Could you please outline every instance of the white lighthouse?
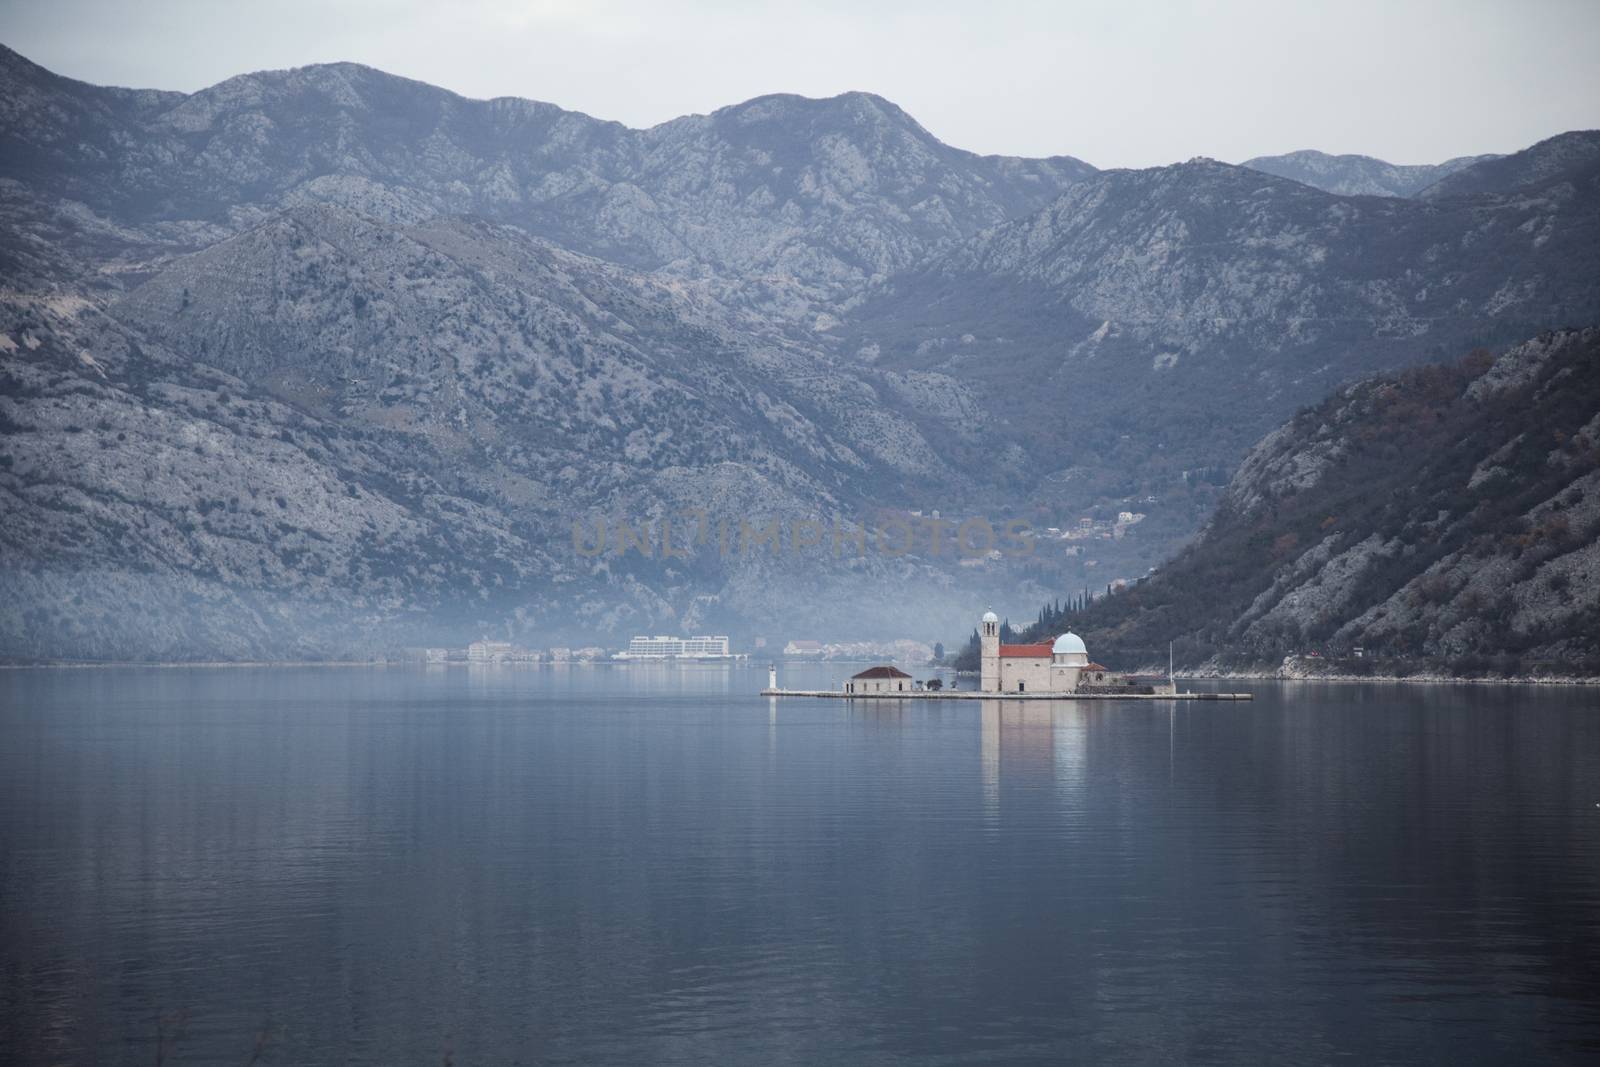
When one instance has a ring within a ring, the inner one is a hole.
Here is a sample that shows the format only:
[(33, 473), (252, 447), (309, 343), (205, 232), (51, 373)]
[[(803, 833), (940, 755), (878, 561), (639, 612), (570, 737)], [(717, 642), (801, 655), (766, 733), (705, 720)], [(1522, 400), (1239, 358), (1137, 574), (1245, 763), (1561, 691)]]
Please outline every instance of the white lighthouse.
[(999, 653), (1000, 649), (999, 618), (991, 609), (983, 615), (980, 625), (980, 690), (984, 692), (1000, 692), (1000, 668)]

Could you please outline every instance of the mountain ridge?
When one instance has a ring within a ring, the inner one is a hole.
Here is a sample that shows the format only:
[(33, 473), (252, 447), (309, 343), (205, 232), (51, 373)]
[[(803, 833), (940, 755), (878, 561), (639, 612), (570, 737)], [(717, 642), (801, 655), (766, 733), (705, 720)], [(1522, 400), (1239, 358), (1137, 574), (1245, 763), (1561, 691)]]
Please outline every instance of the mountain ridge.
[[(1599, 314), (1600, 181), (1557, 196), (1426, 201), (1339, 196), (1254, 170), (1203, 159), (1147, 171), (1106, 171), (1077, 183), (1039, 213), (986, 231), (871, 289), (848, 323), (850, 345), (873, 351), (876, 365), (954, 374), (1013, 409), (1029, 427), (1030, 452), (1060, 455), (1117, 449), (1115, 425), (1142, 425), (1150, 440), (1137, 465), (1202, 466), (1218, 452), (1194, 453), (1191, 442), (1227, 437), (1227, 448), (1244, 449), (1297, 405), (1316, 402), (1338, 383), (1475, 345), (1505, 345), (1554, 324), (1590, 321)], [(1195, 409), (1229, 412), (1231, 425), (1194, 436)], [(1075, 404), (1083, 380), (1093, 381), (1094, 403)], [(1236, 391), (1245, 382), (1259, 399), (1241, 403)], [(1018, 378), (1033, 378), (1032, 389), (1014, 390)]]
[(1331, 154), (1312, 149), (1303, 149), (1283, 154), (1252, 157), (1239, 165), (1307, 184), (1325, 191), (1342, 195), (1369, 195), (1410, 197), (1418, 194), (1444, 177), (1466, 168), (1501, 157), (1495, 153), (1455, 157), (1437, 164), (1401, 165), (1359, 154)]
[[(544, 103), (511, 98), (480, 101), (357, 64), (326, 64), (241, 75), (174, 100), (153, 115), (113, 112), (99, 106), (104, 91), (51, 75), (10, 52), (9, 75), (24, 63), (30, 80), (53, 88), (52, 103), (11, 112), (0, 129), (1, 173), (39, 185), (56, 182), (74, 199), (148, 223), (240, 225), (304, 199), (326, 199), (405, 223), (432, 214), (472, 213), (517, 224), (574, 248), (650, 269), (679, 262), (687, 273), (714, 268), (723, 274), (783, 269), (806, 295), (825, 293), (910, 261), (933, 245), (1030, 208), (1092, 168), (1067, 156), (1033, 160), (981, 156), (942, 144), (895, 104), (857, 92), (826, 99), (769, 96), (637, 130)], [(69, 143), (50, 128), (30, 129), (30, 114), (75, 115)], [(803, 112), (804, 129), (770, 122), (772, 110)]]
[[(0, 115), (0, 393), (6, 656), (305, 656), (318, 647), (357, 654), (491, 633), (532, 641), (712, 627), (750, 636), (787, 628), (854, 636), (940, 627), (977, 599), (1018, 606), (1095, 579), (1142, 574), (1195, 534), (1242, 454), (1287, 415), (1349, 380), (1482, 343), (1498, 347), (1560, 322), (1600, 320), (1596, 187), (1582, 180), (1430, 200), (1343, 196), (1207, 159), (1136, 172), (975, 155), (944, 145), (883, 98), (770, 96), (639, 132), (542, 105), (464, 99), (352, 64), (238, 80), (172, 101), (72, 85), (13, 63), (43, 94)], [(747, 522), (932, 522), (935, 514), (1042, 531), (1031, 558), (958, 558), (926, 538), (903, 553), (720, 552), (714, 535), (687, 558), (580, 551), (573, 529), (651, 528), (693, 513), (734, 533)], [(1074, 545), (1051, 533), (1087, 519), (1107, 536)]]
[(1574, 130), (1552, 136), (1516, 153), (1486, 160), (1445, 176), (1418, 194), (1425, 199), (1492, 194), (1506, 195), (1524, 192), (1532, 193), (1539, 187), (1561, 182), (1592, 183), (1600, 166), (1600, 130)]

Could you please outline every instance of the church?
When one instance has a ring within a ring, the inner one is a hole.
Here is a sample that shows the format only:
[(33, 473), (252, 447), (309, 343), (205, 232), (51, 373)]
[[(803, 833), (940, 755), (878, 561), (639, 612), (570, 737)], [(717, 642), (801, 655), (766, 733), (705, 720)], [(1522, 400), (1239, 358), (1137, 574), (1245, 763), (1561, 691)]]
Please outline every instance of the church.
[(980, 691), (998, 693), (1046, 693), (1131, 692), (1154, 688), (1130, 676), (1115, 674), (1102, 665), (1090, 660), (1085, 644), (1078, 635), (1067, 632), (1048, 642), (1033, 644), (1002, 644), (1000, 638), (1000, 620), (993, 611), (983, 614), (980, 624)]

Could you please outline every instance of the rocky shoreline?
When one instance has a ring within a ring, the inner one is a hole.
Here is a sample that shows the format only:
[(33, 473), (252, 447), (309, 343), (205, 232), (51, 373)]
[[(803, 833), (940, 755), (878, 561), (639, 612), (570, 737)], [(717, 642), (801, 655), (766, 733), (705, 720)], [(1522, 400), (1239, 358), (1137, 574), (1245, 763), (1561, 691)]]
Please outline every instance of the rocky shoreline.
[(1175, 678), (1194, 680), (1242, 680), (1362, 683), (1480, 684), (1491, 685), (1600, 686), (1600, 677), (1590, 676), (1527, 675), (1504, 677), (1465, 676), (1435, 673), (1362, 675), (1336, 671), (1318, 672), (1300, 668), (1280, 667), (1272, 670), (1243, 671), (1208, 668), (1174, 671)]

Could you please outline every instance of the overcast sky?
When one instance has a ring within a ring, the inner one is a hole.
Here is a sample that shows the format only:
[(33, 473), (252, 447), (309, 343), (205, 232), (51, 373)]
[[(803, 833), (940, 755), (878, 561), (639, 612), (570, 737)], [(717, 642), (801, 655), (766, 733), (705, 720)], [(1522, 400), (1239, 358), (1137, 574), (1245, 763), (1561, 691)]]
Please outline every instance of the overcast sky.
[(1399, 163), (1434, 162), (1460, 154), (1511, 151), (1563, 130), (1600, 127), (1600, 0), (1350, 0), (1315, 4), (1284, 0), (1158, 3), (851, 0), (814, 3), (645, 0), (274, 0), (270, 4), (211, 0), (0, 0), (0, 41), (57, 72), (92, 82), (192, 91), (242, 72), (339, 60), (361, 62), (476, 97), (521, 95), (640, 127), (778, 91), (824, 96), (859, 88), (889, 97), (949, 144), (982, 152), (1026, 155), (1071, 154), (1103, 167), (1153, 165), (1204, 155), (1230, 161), (1307, 147), (1375, 155)]

